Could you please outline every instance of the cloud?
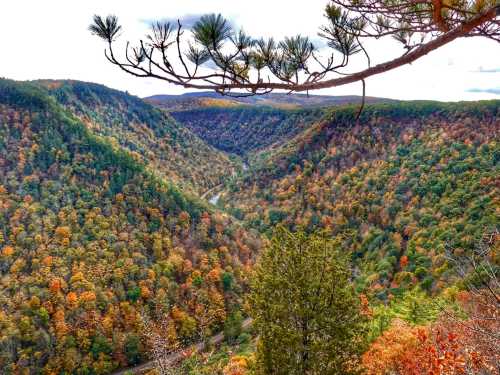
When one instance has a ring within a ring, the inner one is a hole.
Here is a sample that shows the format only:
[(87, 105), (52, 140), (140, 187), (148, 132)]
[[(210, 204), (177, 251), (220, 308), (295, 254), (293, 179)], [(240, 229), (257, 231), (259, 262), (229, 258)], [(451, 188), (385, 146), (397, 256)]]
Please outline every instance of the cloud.
[[(146, 0), (139, 2), (116, 0), (90, 0), (69, 2), (65, 0), (25, 0), (21, 1), (2, 1), (0, 16), (0, 35), (16, 34), (16, 38), (2, 38), (2, 47), (15, 55), (16, 59), (0, 59), (0, 75), (19, 80), (28, 80), (44, 78), (58, 79), (65, 78), (96, 82), (143, 97), (161, 93), (166, 94), (179, 94), (185, 91), (182, 87), (172, 85), (156, 79), (134, 79), (108, 62), (103, 55), (104, 43), (90, 35), (87, 28), (94, 14), (116, 14), (124, 28), (124, 33), (116, 50), (123, 48), (126, 40), (136, 41), (146, 33), (150, 22), (166, 17), (175, 23), (181, 18), (187, 30), (201, 15), (220, 12), (238, 26), (242, 25), (248, 34), (256, 38), (264, 37), (282, 40), (285, 36), (308, 35), (321, 51), (317, 53), (327, 59), (331, 50), (322, 46), (316, 35), (319, 26), (325, 23), (323, 15), (326, 0), (307, 0), (307, 7), (297, 0), (286, 2), (291, 6), (283, 7), (283, 1), (258, 0), (246, 1), (222, 0), (184, 0), (180, 1)], [(367, 80), (367, 95), (403, 99), (470, 100), (499, 98), (498, 92), (467, 92), (468, 88), (484, 88), (499, 87), (496, 70), (500, 68), (500, 49), (498, 43), (485, 38), (461, 38), (413, 63)], [(365, 44), (375, 66), (401, 54), (401, 46), (390, 38), (382, 39)], [(357, 83), (350, 85), (322, 90), (316, 94), (335, 95), (359, 94), (361, 85)], [(353, 72), (366, 68), (365, 56), (360, 54), (351, 60), (347, 72)], [(19, 48), (19, 40), (30, 40), (30, 48)], [(491, 71), (491, 74), (477, 74), (476, 70)], [(33, 56), (44, 56), (33, 64)], [(203, 72), (210, 73), (210, 67), (203, 66)], [(340, 54), (335, 53), (336, 60)]]
[(500, 73), (500, 67), (496, 68), (490, 68), (486, 69), (482, 67), (480, 67), (476, 70), (471, 71), (474, 73)]
[(199, 20), (202, 15), (203, 14), (187, 14), (179, 17), (175, 17), (156, 19), (141, 19), (140, 21), (145, 24), (150, 25), (158, 21), (163, 22), (168, 22), (172, 24), (173, 25), (177, 25), (179, 19), (183, 27), (189, 29), (193, 27), (195, 23)]
[(496, 87), (498, 88), (473, 88), (466, 90), (467, 92), (476, 93), (486, 93), (491, 94), (500, 95), (500, 87)]
[[(176, 26), (179, 19), (184, 29), (191, 29), (196, 23), (204, 14), (186, 14), (179, 17), (172, 17), (157, 19), (153, 19), (149, 18), (139, 20), (143, 23), (149, 25), (158, 21), (164, 22), (168, 22)], [(230, 25), (234, 27), (234, 23), (231, 20), (226, 18)]]

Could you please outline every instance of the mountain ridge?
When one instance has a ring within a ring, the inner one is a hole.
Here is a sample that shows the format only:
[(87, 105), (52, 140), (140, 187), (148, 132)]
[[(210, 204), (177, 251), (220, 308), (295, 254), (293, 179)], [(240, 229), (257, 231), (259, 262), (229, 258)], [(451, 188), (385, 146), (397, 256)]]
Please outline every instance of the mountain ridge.
[[(289, 94), (281, 93), (271, 93), (264, 95), (260, 95), (244, 97), (238, 97), (224, 96), (214, 92), (190, 92), (178, 95), (155, 95), (143, 98), (148, 102), (170, 111), (179, 111), (187, 109), (210, 107), (228, 107), (251, 106), (263, 106), (286, 109), (309, 108), (315, 108), (358, 103), (362, 103), (362, 97), (354, 95), (337, 96), (321, 95), (311, 95), (296, 93)], [(383, 102), (393, 102), (396, 100), (366, 96), (364, 100), (368, 103)]]
[(120, 91), (111, 89), (102, 85), (78, 81), (52, 80), (40, 80), (33, 83), (42, 87), (62, 105), (76, 115), (90, 128), (99, 135), (106, 137), (119, 146), (128, 150), (168, 179), (174, 181), (183, 188), (199, 194), (221, 183), (227, 172), (235, 170), (236, 166), (227, 156), (211, 147), (186, 128), (178, 124), (169, 114), (154, 107), (139, 98)]

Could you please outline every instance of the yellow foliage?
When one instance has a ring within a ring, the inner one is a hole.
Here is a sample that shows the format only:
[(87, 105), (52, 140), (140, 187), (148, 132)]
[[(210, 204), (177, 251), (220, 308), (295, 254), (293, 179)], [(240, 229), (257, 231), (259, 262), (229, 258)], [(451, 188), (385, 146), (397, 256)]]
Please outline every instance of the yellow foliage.
[(233, 356), (229, 361), (229, 363), (224, 367), (223, 371), (223, 375), (243, 375), (247, 374), (248, 366), (248, 360), (246, 357), (240, 356)]
[(80, 296), (80, 301), (86, 303), (93, 302), (96, 300), (96, 296), (94, 292), (88, 291), (84, 291)]
[(66, 226), (61, 226), (63, 227), (57, 227), (55, 231), (56, 237), (60, 240), (62, 240), (71, 236), (71, 232), (70, 228)]

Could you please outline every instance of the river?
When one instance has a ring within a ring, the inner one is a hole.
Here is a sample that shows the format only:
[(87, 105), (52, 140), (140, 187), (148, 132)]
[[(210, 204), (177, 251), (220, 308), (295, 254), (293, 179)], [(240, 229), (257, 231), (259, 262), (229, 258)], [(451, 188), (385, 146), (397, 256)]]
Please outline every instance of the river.
[(221, 194), (221, 192), (218, 193), (210, 198), (209, 201), (212, 205), (217, 205), (218, 202), (220, 198)]

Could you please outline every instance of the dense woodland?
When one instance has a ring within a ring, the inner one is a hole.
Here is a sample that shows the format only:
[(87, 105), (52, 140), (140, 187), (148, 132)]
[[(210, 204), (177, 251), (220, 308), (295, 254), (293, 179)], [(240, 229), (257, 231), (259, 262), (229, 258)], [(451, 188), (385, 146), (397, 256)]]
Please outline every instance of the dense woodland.
[[(500, 359), (498, 333), (498, 298), (470, 288), (452, 259), (468, 259), (488, 233), (494, 233), (499, 223), (499, 161), (500, 101), (452, 104), (429, 102), (378, 104), (365, 108), (359, 121), (355, 120), (358, 108), (351, 107), (329, 110), (324, 117), (290, 140), (248, 154), (250, 170), (227, 184), (219, 205), (244, 222), (248, 228), (256, 228), (265, 235), (271, 235), (277, 225), (283, 225), (295, 231), (303, 229), (311, 233), (322, 230), (342, 243), (343, 250), (351, 257), (354, 283), (369, 320), (366, 337), (369, 345), (362, 359), (362, 367), (367, 374), (498, 374)], [(226, 361), (227, 374), (253, 373), (258, 359), (253, 355), (244, 355)], [(491, 238), (491, 258), (476, 261), (498, 275), (498, 233)], [(233, 126), (234, 138), (239, 139), (238, 128)]]
[(207, 142), (220, 150), (244, 157), (250, 153), (290, 139), (309, 127), (324, 115), (324, 111), (320, 109), (287, 110), (268, 107), (240, 107), (231, 108), (213, 107), (172, 112), (173, 117)]
[(128, 150), (118, 148), (60, 105), (43, 90), (33, 85), (2, 80), (0, 86), (0, 365), (5, 373), (51, 373), (106, 374), (117, 368), (137, 363), (147, 357), (142, 334), (144, 317), (157, 318), (163, 314), (170, 315), (169, 338), (184, 345), (211, 331), (220, 329), (227, 315), (241, 304), (241, 293), (247, 286), (246, 268), (250, 267), (261, 242), (257, 238), (239, 227), (226, 215), (215, 212), (199, 199), (186, 195), (171, 183), (154, 174)]
[(451, 283), (449, 268), (444, 256), (445, 249), (468, 252), (484, 232), (498, 224), (499, 193), (498, 189), (499, 159), (500, 103), (493, 101), (470, 104), (407, 103), (375, 105), (364, 110), (361, 121), (357, 124), (353, 120), (356, 108), (334, 110), (328, 116), (289, 142), (270, 152), (266, 149), (255, 157), (254, 169), (238, 180), (231, 182), (222, 200), (231, 213), (262, 232), (269, 232), (279, 222), (293, 229), (302, 227), (310, 231), (320, 228), (327, 229), (334, 235), (343, 234), (345, 250), (350, 252), (357, 271), (358, 290), (377, 295), (382, 301), (417, 285), (432, 293), (438, 292)]
[[(155, 173), (172, 181), (185, 190), (202, 193), (221, 183), (236, 168), (227, 156), (211, 147), (180, 125), (168, 114), (133, 96), (100, 85), (74, 81), (39, 81), (38, 84), (49, 89), (49, 94), (55, 98), (63, 107), (68, 109), (96, 134), (106, 138), (114, 147), (128, 150), (136, 159), (144, 163)], [(209, 169), (204, 167), (210, 165)]]
[[(302, 243), (317, 243), (317, 231), (333, 242), (337, 256), (330, 256), (333, 268), (341, 258), (349, 265), (335, 271), (343, 278), (353, 316), (361, 316), (363, 337), (349, 331), (356, 343), (342, 342), (359, 360), (359, 365), (368, 375), (497, 373), (500, 357), (494, 341), (471, 333), (470, 326), (486, 332), (498, 330), (497, 322), (479, 317), (497, 314), (481, 293), (472, 293), (448, 258), (471, 255), (488, 233), (494, 233), (499, 224), (500, 101), (469, 103), (401, 102), (368, 105), (356, 122), (357, 106), (289, 110), (252, 105), (223, 107), (218, 102), (169, 114), (129, 95), (97, 85), (71, 81), (41, 81), (26, 83), (0, 80), (0, 367), (8, 374), (106, 374), (151, 358), (149, 332), (162, 336), (172, 348), (184, 348), (221, 330), (226, 340), (222, 346), (199, 353), (188, 350), (178, 374), (258, 374), (264, 325), (244, 330), (240, 327), (247, 314), (255, 318), (255, 297), (247, 298), (256, 276), (268, 284), (266, 269), (254, 264), (258, 260), (276, 265), (276, 290), (283, 285), (293, 286), (307, 272), (320, 291), (322, 276), (316, 270), (320, 245), (311, 246), (311, 257), (294, 256), (294, 268), (279, 268), (291, 257), (275, 255), (287, 234), (270, 239), (278, 226), (300, 233)], [(223, 191), (217, 208), (200, 198), (207, 190)], [(489, 239), (494, 270), (498, 272), (498, 232)], [(261, 299), (263, 315), (277, 298)], [(248, 163), (248, 171), (237, 167), (240, 157)], [(452, 307), (454, 314), (443, 314), (442, 306)], [(268, 344), (268, 350), (280, 349)]]

